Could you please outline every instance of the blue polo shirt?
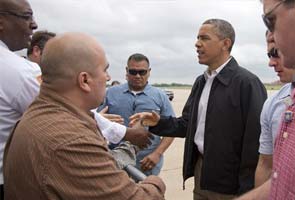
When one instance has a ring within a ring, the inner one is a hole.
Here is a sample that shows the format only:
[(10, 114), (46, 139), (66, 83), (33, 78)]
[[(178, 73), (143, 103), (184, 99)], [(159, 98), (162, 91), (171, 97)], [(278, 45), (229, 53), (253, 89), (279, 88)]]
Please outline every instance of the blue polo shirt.
[(280, 125), (282, 121), (282, 116), (285, 111), (288, 107), (289, 103), (287, 103), (291, 101), (291, 93), (293, 88), (290, 83), (288, 83), (283, 86), (280, 90), (266, 100), (263, 106), (263, 107), (260, 118), (261, 126), (260, 144), (259, 149), (259, 153), (267, 155), (272, 155), (273, 153), (274, 148), (275, 140), (279, 132)]
[[(111, 87), (107, 90), (106, 95), (105, 101), (103, 105), (99, 107), (99, 111), (106, 106), (108, 106), (108, 113), (121, 115), (124, 119), (125, 126), (128, 126), (129, 122), (129, 117), (135, 113), (144, 112), (148, 112), (155, 111), (164, 116), (175, 116), (175, 115), (169, 100), (166, 94), (160, 89), (147, 84), (143, 91), (136, 94), (129, 90), (128, 83), (127, 83)], [(160, 144), (161, 138), (155, 135), (151, 145), (145, 149), (139, 152), (137, 156), (137, 160), (140, 161), (144, 157), (149, 154)], [(160, 171), (161, 166), (163, 161), (158, 163), (157, 175)], [(150, 174), (155, 174), (154, 172)]]

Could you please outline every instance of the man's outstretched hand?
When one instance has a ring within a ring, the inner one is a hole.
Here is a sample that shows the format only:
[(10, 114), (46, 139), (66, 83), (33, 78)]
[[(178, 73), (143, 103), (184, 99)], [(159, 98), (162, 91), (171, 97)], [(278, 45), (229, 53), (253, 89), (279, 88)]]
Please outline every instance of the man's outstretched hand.
[(160, 115), (157, 112), (153, 111), (151, 112), (145, 112), (137, 113), (133, 115), (129, 118), (130, 122), (129, 121), (129, 126), (132, 127), (137, 123), (139, 122), (144, 126), (153, 126), (157, 125), (160, 119)]
[(113, 122), (114, 122), (124, 125), (124, 121), (123, 117), (122, 117), (119, 115), (114, 114), (110, 114), (106, 113), (108, 112), (108, 106), (106, 106), (106, 107), (102, 109), (99, 113), (104, 117)]

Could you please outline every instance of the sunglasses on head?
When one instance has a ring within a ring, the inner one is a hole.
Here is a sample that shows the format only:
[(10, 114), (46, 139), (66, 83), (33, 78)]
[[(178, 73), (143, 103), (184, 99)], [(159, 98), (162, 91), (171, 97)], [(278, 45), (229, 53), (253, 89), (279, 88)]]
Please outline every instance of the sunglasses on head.
[(283, 0), (281, 1), (274, 5), (275, 6), (271, 9), (270, 10), (268, 13), (262, 15), (262, 18), (265, 25), (270, 32), (273, 32), (275, 27), (275, 23), (273, 18), (269, 16), (271, 16), (271, 12), (272, 14), (275, 10), (276, 9), (287, 0)]
[(267, 56), (270, 58), (279, 58), (278, 51), (277, 49), (273, 48), (267, 53)]
[(131, 75), (135, 75), (140, 74), (138, 75), (143, 76), (147, 74), (148, 70), (142, 70), (128, 69), (128, 73)]

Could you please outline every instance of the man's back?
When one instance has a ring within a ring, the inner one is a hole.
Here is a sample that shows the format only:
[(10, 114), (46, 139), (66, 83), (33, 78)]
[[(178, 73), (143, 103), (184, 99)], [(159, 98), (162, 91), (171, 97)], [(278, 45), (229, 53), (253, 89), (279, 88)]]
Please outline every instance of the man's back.
[(5, 171), (5, 199), (12, 199), (109, 199), (144, 199), (145, 194), (151, 199), (162, 199), (161, 193), (153, 184), (159, 185), (158, 179), (147, 179), (146, 183), (152, 183), (146, 185), (142, 184), (137, 185), (128, 178), (126, 173), (117, 169), (113, 158), (108, 152), (106, 143), (97, 128), (94, 120), (64, 98), (54, 92), (43, 86), (40, 95), (37, 99), (30, 107), (14, 131), (12, 137), (9, 141), (6, 149), (4, 161)]

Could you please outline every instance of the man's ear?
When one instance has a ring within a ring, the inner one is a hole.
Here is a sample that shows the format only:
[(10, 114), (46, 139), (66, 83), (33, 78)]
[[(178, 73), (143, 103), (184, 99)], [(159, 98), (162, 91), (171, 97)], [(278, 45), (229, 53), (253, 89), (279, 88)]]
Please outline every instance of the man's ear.
[(80, 88), (82, 90), (87, 93), (89, 93), (91, 90), (91, 88), (89, 84), (91, 82), (91, 78), (89, 74), (86, 72), (80, 72), (78, 76), (78, 85)]
[(32, 54), (36, 57), (40, 56), (41, 54), (41, 50), (38, 46), (34, 46), (33, 49), (33, 50)]
[(232, 46), (232, 42), (229, 38), (225, 38), (227, 39), (224, 39), (224, 50), (225, 50), (229, 51), (231, 44)]

